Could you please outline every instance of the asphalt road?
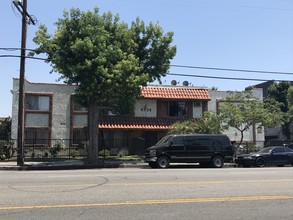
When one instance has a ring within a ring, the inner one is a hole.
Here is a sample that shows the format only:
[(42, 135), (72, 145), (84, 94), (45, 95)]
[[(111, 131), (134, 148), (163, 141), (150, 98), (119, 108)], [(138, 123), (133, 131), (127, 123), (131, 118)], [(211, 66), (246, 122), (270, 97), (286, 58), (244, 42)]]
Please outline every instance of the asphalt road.
[(24, 220), (45, 219), (68, 219), (72, 220), (77, 219), (129, 219), (178, 219), (182, 220), (189, 219), (218, 219), (224, 220), (249, 219), (267, 220), (274, 219), (293, 220), (293, 167), (243, 168), (206, 169), (191, 167), (179, 167), (165, 170), (160, 169), (132, 168), (76, 170), (50, 171), (0, 171), (1, 178), (0, 183), (0, 220), (20, 219)]

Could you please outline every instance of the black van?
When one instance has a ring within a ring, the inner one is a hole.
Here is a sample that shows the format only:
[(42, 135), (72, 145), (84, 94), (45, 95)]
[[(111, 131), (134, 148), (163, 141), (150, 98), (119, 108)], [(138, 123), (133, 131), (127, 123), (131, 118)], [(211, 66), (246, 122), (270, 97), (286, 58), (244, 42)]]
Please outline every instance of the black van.
[(167, 168), (172, 162), (177, 163), (199, 163), (204, 166), (212, 166), (218, 168), (222, 168), (225, 162), (232, 162), (234, 154), (233, 148), (230, 139), (225, 135), (197, 134), (179, 134), (177, 135), (168, 135), (162, 138), (156, 145), (146, 149), (145, 152), (145, 161), (153, 168)]

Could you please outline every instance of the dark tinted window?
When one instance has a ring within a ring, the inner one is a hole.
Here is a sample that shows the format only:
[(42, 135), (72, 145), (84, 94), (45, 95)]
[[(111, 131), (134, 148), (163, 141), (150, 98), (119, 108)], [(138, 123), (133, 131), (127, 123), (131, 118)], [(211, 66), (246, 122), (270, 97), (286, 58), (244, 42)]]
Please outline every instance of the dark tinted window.
[(265, 148), (259, 151), (258, 153), (269, 153), (272, 149), (272, 147), (268, 147), (266, 148)]
[(185, 140), (186, 142), (187, 147), (196, 146), (197, 145), (196, 141), (196, 137), (192, 136), (186, 136)]
[(208, 138), (198, 138), (197, 141), (197, 148), (200, 150), (207, 150), (211, 145), (212, 147), (212, 140)]
[(274, 148), (272, 152), (275, 153), (280, 153), (284, 152), (284, 148), (275, 148), (275, 150)]
[(182, 136), (174, 136), (176, 137), (172, 137), (171, 140), (171, 144), (174, 145), (184, 145), (184, 137)]
[(175, 136), (177, 137), (172, 137), (170, 140), (171, 146), (171, 150), (176, 151), (184, 151), (184, 137), (182, 136)]
[(208, 137), (202, 137), (198, 136), (196, 137), (188, 136), (186, 137), (186, 141), (187, 149), (190, 150), (206, 150), (210, 147), (208, 146), (212, 146), (212, 140)]
[(172, 136), (167, 136), (163, 137), (160, 141), (155, 144), (157, 145), (163, 145), (167, 143)]
[(283, 151), (288, 152), (293, 152), (293, 150), (289, 148), (284, 148), (285, 150)]

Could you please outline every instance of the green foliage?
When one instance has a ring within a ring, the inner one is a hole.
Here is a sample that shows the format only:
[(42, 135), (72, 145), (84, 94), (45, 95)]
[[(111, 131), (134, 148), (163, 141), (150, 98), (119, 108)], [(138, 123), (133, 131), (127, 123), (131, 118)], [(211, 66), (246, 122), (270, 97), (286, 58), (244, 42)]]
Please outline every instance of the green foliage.
[(101, 156), (105, 158), (110, 156), (111, 153), (110, 150), (105, 149), (100, 151), (99, 152), (99, 156)]
[(293, 118), (293, 86), (290, 86), (288, 90), (287, 97), (289, 108), (289, 112), (288, 110), (290, 118)]
[(282, 81), (284, 82), (275, 83), (270, 86), (268, 90), (268, 97), (265, 99), (274, 100), (275, 100), (275, 103), (280, 103), (279, 105), (282, 112), (286, 114), (287, 119), (285, 123), (283, 123), (282, 128), (284, 135), (286, 135), (288, 139), (289, 138), (291, 133), (290, 129), (290, 125), (293, 119), (292, 112), (293, 111), (290, 104), (290, 99), (291, 99), (289, 94), (291, 90), (290, 87), (291, 87), (290, 82)]
[(5, 154), (1, 152), (0, 153), (0, 160), (5, 160), (6, 158)]
[(283, 81), (285, 82), (275, 83), (273, 84), (269, 87), (268, 92), (268, 98), (272, 98), (276, 100), (278, 102), (282, 103), (281, 109), (283, 112), (287, 112), (288, 110), (288, 102), (287, 98), (288, 90), (290, 86), (290, 84), (291, 83)]
[(288, 89), (287, 96), (288, 104), (291, 106), (293, 106), (293, 86), (290, 86)]
[(77, 93), (80, 101), (85, 102), (82, 104), (88, 104), (89, 97), (92, 97), (98, 105), (114, 107), (117, 114), (126, 114), (133, 113), (135, 100), (140, 94), (140, 86), (152, 81), (158, 80), (165, 75), (169, 68), (170, 60), (176, 55), (176, 46), (170, 46), (172, 41), (173, 33), (171, 32), (164, 34), (162, 28), (157, 24), (150, 23), (148, 27), (138, 17), (129, 27), (127, 23), (120, 21), (119, 15), (114, 15), (110, 12), (99, 15), (99, 9), (95, 8), (93, 12), (89, 11), (85, 12), (73, 8), (69, 11), (64, 11), (63, 18), (56, 21), (57, 31), (52, 35), (49, 34), (47, 28), (43, 25), (40, 26), (33, 41), (40, 46), (35, 50), (34, 54), (46, 53), (49, 61), (53, 67), (52, 71), (56, 71), (62, 74), (61, 79), (65, 80), (66, 83), (78, 85)]
[(221, 103), (219, 108), (220, 116), (225, 124), (229, 127), (232, 127), (241, 132), (241, 137), (240, 144), (243, 139), (243, 132), (249, 129), (253, 125), (260, 124), (258, 125), (269, 127), (274, 127), (283, 124), (285, 120), (285, 114), (281, 112), (278, 105), (274, 105), (269, 102), (264, 103), (252, 95), (251, 91), (242, 92), (232, 93)]
[(181, 122), (178, 122), (172, 125), (171, 128), (168, 133), (171, 134), (220, 134), (223, 130), (224, 129), (221, 125), (221, 120), (219, 116), (212, 112), (205, 112), (202, 118), (194, 120), (189, 120)]
[(4, 140), (0, 140), (0, 155), (2, 158), (3, 159), (8, 159), (12, 157), (13, 157), (13, 156), (15, 152), (14, 148), (13, 147), (13, 142), (8, 141)]
[(164, 34), (162, 28), (157, 24), (150, 23), (147, 27), (138, 17), (129, 27), (127, 23), (120, 21), (119, 15), (113, 15), (110, 11), (99, 16), (99, 9), (95, 7), (94, 11), (82, 12), (78, 9), (73, 8), (69, 11), (64, 11), (63, 17), (56, 22), (57, 29), (53, 35), (49, 34), (45, 25), (41, 25), (35, 35), (34, 41), (39, 47), (30, 55), (45, 53), (48, 59), (47, 62), (51, 63), (52, 70), (61, 73), (61, 77), (67, 84), (74, 84), (78, 86), (76, 93), (80, 103), (84, 106), (88, 107), (89, 121), (89, 139), (88, 158), (91, 164), (96, 162), (98, 137), (97, 132), (98, 111), (100, 106), (104, 106), (111, 107), (116, 115), (134, 114), (134, 109), (135, 99), (140, 96), (140, 87), (155, 80), (161, 81), (161, 77), (166, 74), (170, 66), (170, 60), (176, 55), (176, 46), (171, 46), (173, 35), (172, 31)]
[(129, 152), (127, 148), (122, 148), (120, 149), (119, 150), (117, 155), (120, 157), (127, 156), (129, 155)]
[(74, 150), (70, 151), (70, 157), (72, 158), (76, 158), (78, 155), (78, 151), (77, 150)]
[[(49, 156), (48, 152), (45, 152), (43, 158), (48, 158)], [(57, 156), (57, 155), (56, 154), (56, 156)]]
[(7, 118), (3, 119), (5, 120), (0, 121), (0, 140), (8, 140), (10, 139), (11, 127), (11, 118), (9, 117)]
[(64, 146), (63, 147), (63, 142), (61, 141), (57, 141), (50, 149), (49, 151), (53, 158), (56, 158), (58, 154), (62, 149)]

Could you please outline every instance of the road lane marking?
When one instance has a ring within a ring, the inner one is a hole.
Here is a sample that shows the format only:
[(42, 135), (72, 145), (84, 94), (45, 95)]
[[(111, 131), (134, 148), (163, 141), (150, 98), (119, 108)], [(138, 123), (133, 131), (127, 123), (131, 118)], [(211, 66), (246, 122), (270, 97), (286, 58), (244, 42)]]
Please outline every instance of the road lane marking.
[(52, 188), (69, 187), (89, 187), (98, 186), (98, 184), (64, 184), (60, 185), (26, 185), (28, 186), (23, 185), (19, 186), (15, 185), (4, 186), (0, 186), (0, 189), (7, 188), (12, 188), (16, 189), (21, 188)]
[(38, 205), (26, 206), (14, 206), (0, 207), (0, 211), (16, 210), (23, 209), (44, 209), (61, 208), (65, 208), (88, 207), (101, 207), (116, 206), (139, 205), (147, 205), (164, 204), (168, 204), (191, 203), (200, 203), (223, 202), (229, 202), (246, 201), (250, 201), (273, 200), (278, 200), (293, 199), (293, 195), (291, 196), (283, 196), (279, 195), (281, 196), (258, 196), (236, 197), (213, 198), (201, 198), (183, 199), (179, 199), (157, 200), (151, 200), (133, 201), (117, 202), (107, 203), (85, 204), (76, 204), (46, 205), (42, 205), (36, 206)]
[(274, 183), (279, 182), (277, 183), (284, 182), (293, 182), (293, 179), (285, 179), (281, 180), (250, 180), (232, 181), (213, 181), (195, 182), (154, 182), (143, 182), (125, 183), (121, 184), (117, 183), (110, 183), (106, 185), (123, 185), (128, 186), (153, 185), (199, 185), (204, 184), (202, 185), (215, 184), (219, 184), (242, 183)]
[[(280, 179), (278, 180), (249, 180), (229, 181), (212, 181), (192, 182), (187, 182), (189, 181), (181, 182), (142, 182), (122, 183), (108, 183), (102, 185), (104, 186), (136, 186), (157, 185), (199, 185), (220, 184), (232, 184), (237, 183), (235, 184), (244, 183), (273, 183), (292, 182), (293, 184), (293, 179)], [(45, 185), (18, 185), (0, 186), (0, 189), (9, 188), (15, 188), (13, 189), (22, 188), (51, 188), (72, 187), (88, 187), (101, 186), (98, 184), (71, 184), (53, 185), (47, 184)]]

